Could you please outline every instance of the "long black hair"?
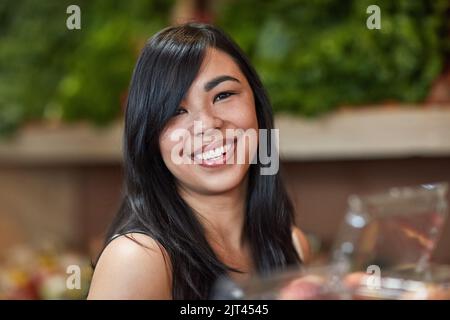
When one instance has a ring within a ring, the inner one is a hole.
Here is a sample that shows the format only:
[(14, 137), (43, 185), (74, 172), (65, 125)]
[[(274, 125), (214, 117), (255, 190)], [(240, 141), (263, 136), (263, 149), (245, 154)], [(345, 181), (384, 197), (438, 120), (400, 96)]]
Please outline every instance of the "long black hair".
[[(178, 193), (175, 179), (164, 163), (159, 148), (159, 137), (166, 124), (175, 113), (180, 102), (198, 73), (207, 48), (215, 48), (229, 54), (240, 68), (251, 86), (254, 96), (259, 129), (273, 129), (273, 117), (271, 105), (259, 77), (242, 51), (225, 33), (216, 27), (205, 24), (190, 23), (166, 28), (150, 38), (141, 53), (134, 70), (130, 84), (125, 119), (124, 144), (124, 163), (125, 183), (123, 203), (108, 233), (106, 244), (112, 236), (140, 230), (156, 240), (167, 252), (172, 268), (172, 298), (177, 299), (208, 299), (212, 286), (218, 277), (232, 269), (219, 260), (206, 240), (203, 227), (192, 210)], [(291, 228), (293, 224), (293, 209), (278, 173), (273, 175), (260, 175), (260, 165), (258, 161), (249, 167), (248, 189), (243, 233), (249, 244), (256, 271), (263, 275), (288, 265), (300, 263), (300, 259), (292, 243)]]

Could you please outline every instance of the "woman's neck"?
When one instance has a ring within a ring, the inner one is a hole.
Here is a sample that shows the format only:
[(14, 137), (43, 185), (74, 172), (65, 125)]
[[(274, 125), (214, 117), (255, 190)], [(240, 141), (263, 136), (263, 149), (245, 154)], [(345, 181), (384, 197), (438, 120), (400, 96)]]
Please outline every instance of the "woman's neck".
[(205, 229), (205, 235), (208, 241), (213, 245), (218, 245), (226, 250), (239, 250), (244, 246), (243, 229), (245, 216), (245, 212), (247, 191), (247, 177), (243, 182), (235, 188), (219, 194), (204, 194), (192, 191), (185, 188), (179, 188), (180, 195), (195, 212), (198, 216), (198, 219)]

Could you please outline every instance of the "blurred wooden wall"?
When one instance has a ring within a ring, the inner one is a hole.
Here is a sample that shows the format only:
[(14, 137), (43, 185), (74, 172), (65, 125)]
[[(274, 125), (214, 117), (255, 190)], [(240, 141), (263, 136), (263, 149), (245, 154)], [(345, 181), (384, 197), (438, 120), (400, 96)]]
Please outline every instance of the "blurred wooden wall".
[[(56, 241), (61, 244), (77, 248), (95, 257), (101, 247), (104, 233), (119, 205), (122, 197), (122, 172), (119, 163), (111, 164), (51, 166), (0, 166), (0, 253), (19, 243), (38, 244), (42, 241)], [(322, 250), (327, 250), (332, 242), (346, 211), (346, 202), (348, 195), (355, 193), (377, 192), (393, 186), (413, 185), (439, 181), (450, 181), (450, 157), (441, 158), (417, 158), (384, 160), (318, 161), (286, 162), (282, 164), (282, 173), (297, 211), (297, 224), (313, 239), (320, 239)], [(443, 263), (450, 263), (450, 220), (447, 220), (444, 233), (434, 255), (434, 260)]]

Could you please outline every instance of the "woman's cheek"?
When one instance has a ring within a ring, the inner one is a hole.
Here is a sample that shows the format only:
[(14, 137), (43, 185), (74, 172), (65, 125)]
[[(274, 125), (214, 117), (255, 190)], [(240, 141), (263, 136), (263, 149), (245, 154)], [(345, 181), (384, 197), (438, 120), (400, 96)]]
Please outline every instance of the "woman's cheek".
[(160, 144), (160, 148), (162, 157), (167, 167), (170, 168), (177, 163), (177, 155), (182, 149), (182, 143), (175, 140), (174, 133), (172, 130), (167, 130), (161, 135)]
[(253, 134), (250, 135), (250, 140), (248, 144), (248, 151), (250, 156), (255, 155), (259, 141), (259, 128), (255, 108), (253, 101), (253, 99), (248, 98), (245, 104), (246, 107), (242, 109), (241, 116), (237, 121), (237, 125), (247, 131), (252, 131)]

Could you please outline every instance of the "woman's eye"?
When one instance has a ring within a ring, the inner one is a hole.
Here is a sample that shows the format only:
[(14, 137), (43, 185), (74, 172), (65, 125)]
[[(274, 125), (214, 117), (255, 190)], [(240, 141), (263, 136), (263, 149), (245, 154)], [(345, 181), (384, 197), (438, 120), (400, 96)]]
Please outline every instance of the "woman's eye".
[(180, 115), (184, 113), (187, 113), (187, 110), (185, 108), (181, 107), (179, 107), (175, 112), (174, 116)]
[(214, 103), (220, 101), (229, 97), (235, 94), (234, 92), (222, 92), (218, 94), (214, 97)]

